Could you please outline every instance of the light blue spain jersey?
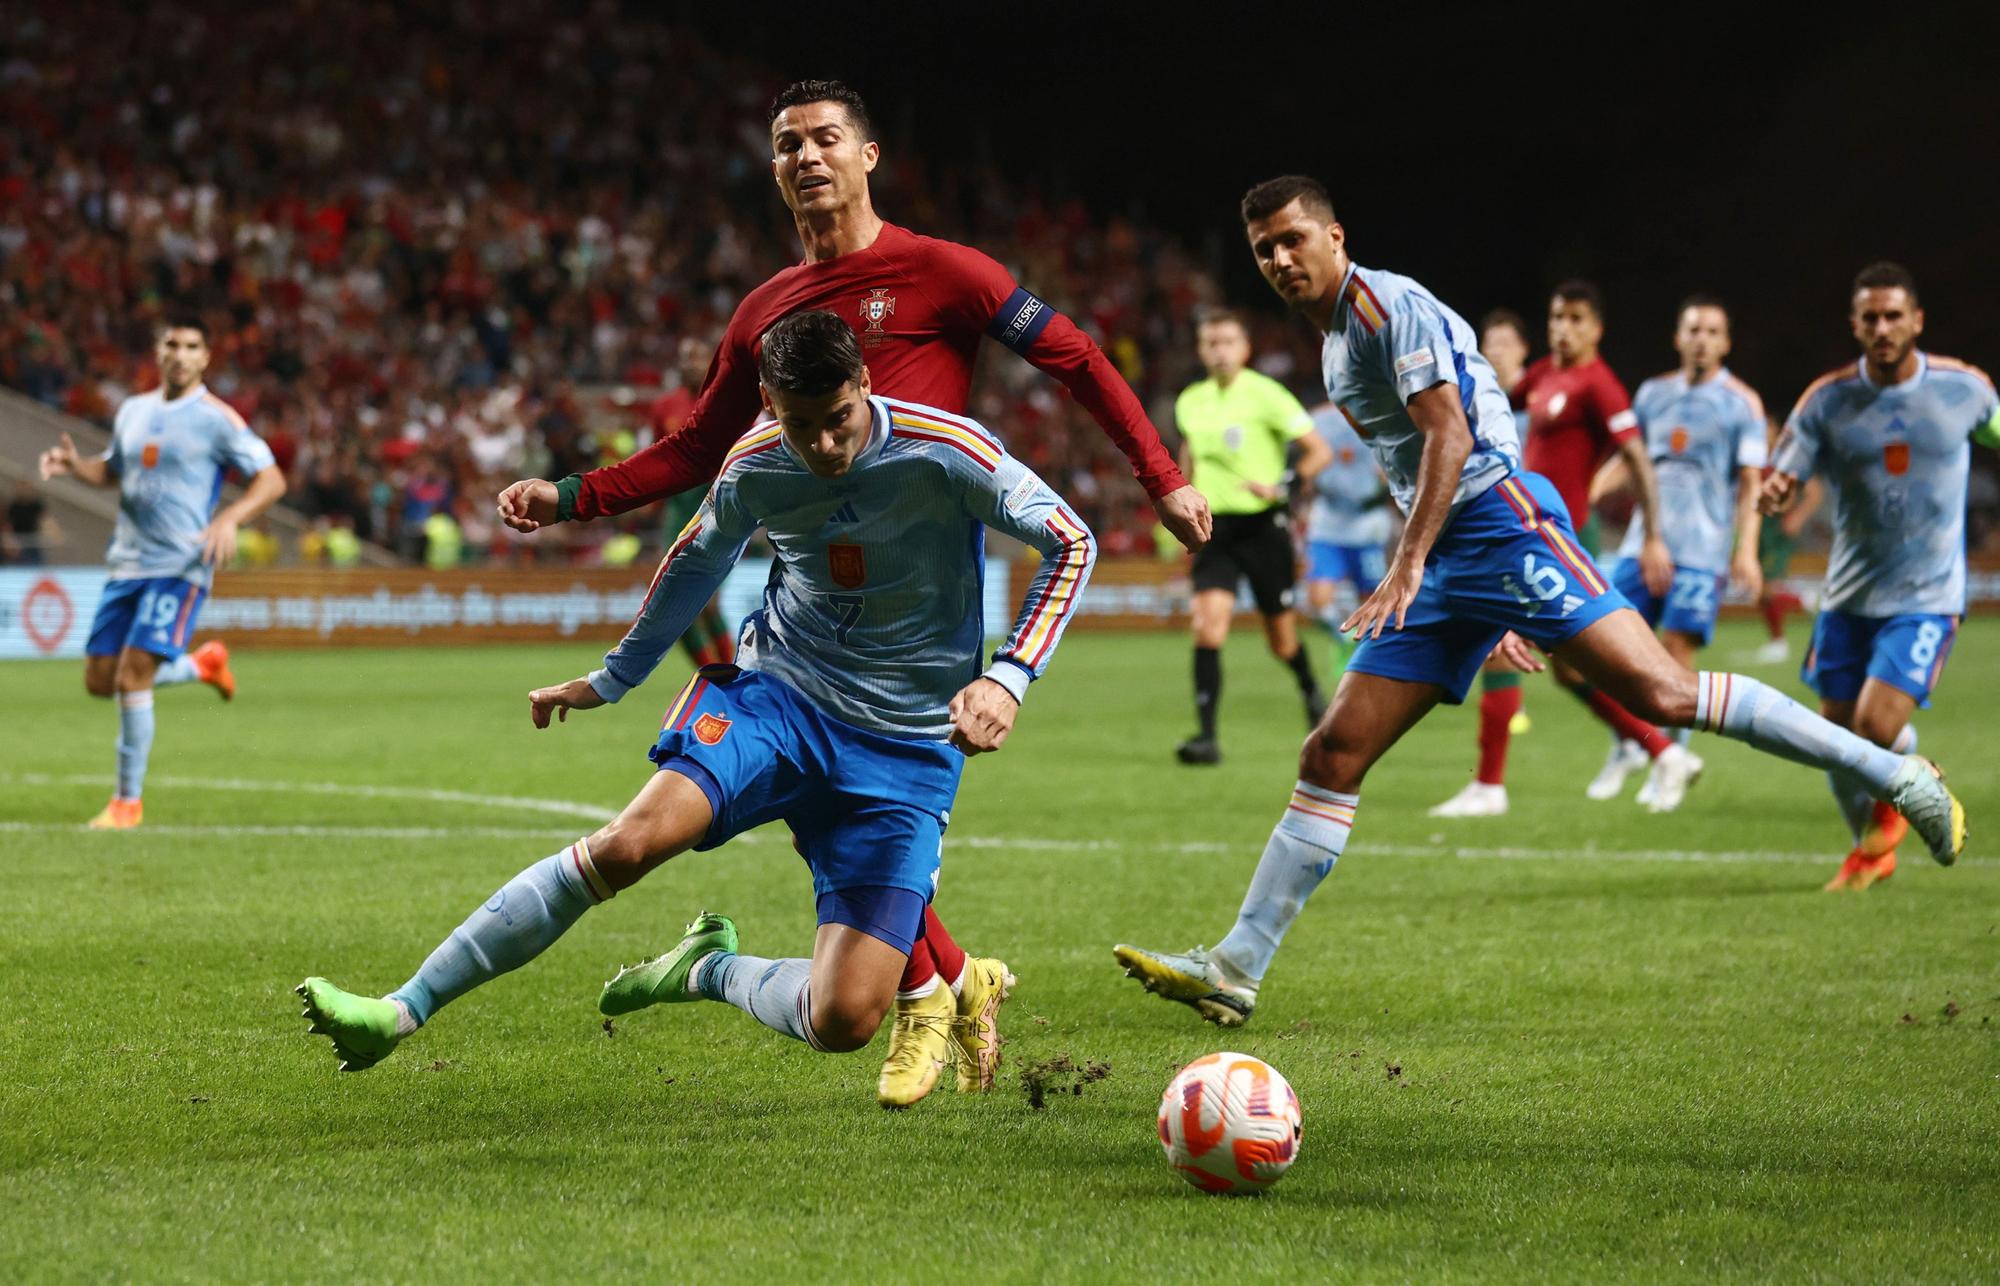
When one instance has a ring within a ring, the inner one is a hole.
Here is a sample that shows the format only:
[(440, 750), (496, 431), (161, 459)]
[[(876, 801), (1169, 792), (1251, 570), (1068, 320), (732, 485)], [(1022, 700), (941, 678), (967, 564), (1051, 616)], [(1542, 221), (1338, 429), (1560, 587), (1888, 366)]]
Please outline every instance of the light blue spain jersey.
[[(1732, 552), (1740, 469), (1762, 469), (1767, 461), (1767, 428), (1762, 401), (1749, 386), (1724, 369), (1693, 386), (1680, 370), (1654, 377), (1641, 385), (1632, 402), (1656, 475), (1662, 510), (1662, 534), (1677, 567), (1726, 573)], [(1643, 521), (1635, 516), (1618, 551), (1620, 557), (1638, 559), (1643, 545)]]
[(1322, 341), (1323, 374), (1328, 397), (1374, 452), (1397, 502), (1407, 514), (1414, 499), (1424, 436), (1406, 412), (1408, 400), (1441, 382), (1455, 387), (1474, 439), (1473, 451), (1463, 466), (1452, 503), (1452, 514), (1518, 468), (1521, 446), (1509, 400), (1499, 387), (1493, 370), (1477, 349), (1476, 334), (1465, 320), (1410, 278), (1357, 266), (1349, 269), (1331, 330)]
[(1332, 450), (1332, 459), (1313, 479), (1314, 493), (1307, 524), (1307, 540), (1349, 547), (1381, 547), (1389, 541), (1392, 525), (1385, 484), (1372, 452), (1337, 409), (1329, 404), (1313, 409), (1314, 428)]
[(234, 409), (199, 385), (169, 403), (158, 390), (125, 399), (115, 417), (111, 442), (103, 457), (119, 482), (120, 510), (107, 554), (110, 579), (177, 578), (207, 587), (214, 571), (202, 562), (202, 535), (211, 520), (227, 468), (248, 477), (275, 463), (271, 451)]
[(1822, 377), (1807, 389), (1790, 415), (1777, 446), (1773, 468), (1801, 480), (1819, 473), (1831, 494), (1834, 537), (1822, 606), (1871, 618), (1910, 613), (1959, 614), (1965, 605), (1965, 524), (1971, 436), (1996, 416), (1996, 390), (1984, 373), (1956, 360), (1919, 352), (1917, 374), (1901, 384), (1884, 387), (1870, 381), (1861, 362), (1851, 363)]
[(991, 527), (1036, 548), (1043, 556), (1012, 630), (984, 672), (1019, 697), (1045, 669), (1078, 602), (1096, 558), (1093, 535), (1060, 498), (977, 422), (929, 407), (876, 397), (869, 440), (843, 477), (819, 478), (798, 457), (775, 422), (762, 422), (736, 443), (701, 507), (672, 544), (634, 626), (589, 678), (599, 694), (614, 701), (646, 678), (710, 598), (759, 526), (766, 531), (776, 557), (762, 606), (743, 623), (737, 663), (784, 680), (828, 714), (854, 726), (898, 737), (944, 739), (951, 731), (948, 703), (981, 672), (983, 527)]

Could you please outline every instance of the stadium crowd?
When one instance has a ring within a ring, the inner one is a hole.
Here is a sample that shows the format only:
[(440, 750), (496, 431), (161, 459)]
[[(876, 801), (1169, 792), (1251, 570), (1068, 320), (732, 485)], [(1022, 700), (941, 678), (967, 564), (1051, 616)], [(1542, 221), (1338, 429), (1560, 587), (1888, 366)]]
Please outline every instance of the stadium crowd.
[[(798, 255), (797, 237), (768, 177), (763, 108), (782, 78), (730, 57), (674, 26), (633, 24), (607, 4), (578, 9), (537, 0), (415, 11), (286, 0), (252, 9), (185, 1), (133, 10), (99, 2), (35, 11), (12, 29), (0, 75), (0, 384), (103, 424), (123, 397), (149, 382), (152, 326), (168, 309), (195, 308), (211, 325), (217, 352), (209, 384), (265, 435), (292, 484), (291, 503), (326, 522), (420, 557), (428, 532), (477, 556), (598, 557), (612, 523), (516, 538), (493, 522), (491, 496), (516, 476), (561, 476), (623, 455), (648, 439), (644, 402), (673, 376), (680, 337), (718, 332), (740, 296)], [(969, 162), (936, 168), (890, 140), (875, 180), (883, 213), (909, 227), (981, 246), (1097, 336), (1159, 421), (1179, 385), (1199, 375), (1187, 322), (1196, 304), (1219, 297), (1215, 283), (1167, 233), (1045, 197)], [(971, 409), (1085, 511), (1110, 554), (1152, 548), (1153, 515), (1121, 456), (1059, 386), (1019, 362), (986, 361)], [(657, 515), (627, 515), (625, 530), (657, 540)], [(639, 391), (611, 404), (606, 387)]]

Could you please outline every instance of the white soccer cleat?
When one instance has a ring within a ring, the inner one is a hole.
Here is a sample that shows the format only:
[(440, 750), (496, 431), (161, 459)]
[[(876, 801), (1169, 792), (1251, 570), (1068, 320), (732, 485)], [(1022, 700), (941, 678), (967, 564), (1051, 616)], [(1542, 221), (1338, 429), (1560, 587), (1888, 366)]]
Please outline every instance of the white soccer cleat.
[(1901, 766), (1889, 784), (1888, 800), (1923, 839), (1935, 860), (1941, 865), (1952, 865), (1964, 848), (1967, 829), (1963, 806), (1946, 786), (1941, 769), (1927, 757), (1912, 754), (1904, 756)]
[(1673, 742), (1654, 761), (1646, 784), (1640, 794), (1640, 801), (1653, 813), (1673, 812), (1683, 801), (1689, 788), (1697, 781), (1705, 767), (1704, 761), (1683, 746)]
[(1621, 794), (1627, 779), (1633, 773), (1648, 766), (1649, 761), (1644, 749), (1635, 742), (1621, 739), (1615, 744), (1598, 773), (1586, 787), (1587, 798), (1600, 801), (1615, 799)]
[(1508, 796), (1504, 785), (1484, 783), (1474, 780), (1449, 799), (1427, 811), (1429, 816), (1435, 818), (1471, 818), (1504, 816), (1509, 810)]
[(1201, 946), (1183, 954), (1148, 950), (1121, 943), (1114, 948), (1114, 955), (1128, 976), (1138, 979), (1148, 992), (1188, 1005), (1217, 1026), (1236, 1027), (1246, 1022), (1254, 1010), (1259, 983), (1232, 975)]
[(1785, 636), (1768, 640), (1753, 652), (1754, 663), (1768, 665), (1778, 665), (1787, 662), (1790, 656), (1789, 641)]

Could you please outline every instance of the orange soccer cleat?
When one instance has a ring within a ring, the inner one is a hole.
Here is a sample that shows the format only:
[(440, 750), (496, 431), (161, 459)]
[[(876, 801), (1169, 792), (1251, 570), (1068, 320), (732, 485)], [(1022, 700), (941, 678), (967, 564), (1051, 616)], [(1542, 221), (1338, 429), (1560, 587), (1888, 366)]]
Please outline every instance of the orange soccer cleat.
[(1871, 855), (1862, 848), (1858, 848), (1850, 853), (1835, 876), (1824, 887), (1824, 891), (1863, 890), (1890, 878), (1896, 870), (1896, 855), (1893, 848), (1879, 855)]
[(214, 687), (225, 701), (232, 700), (236, 689), (235, 679), (229, 664), (229, 654), (226, 644), (219, 640), (209, 640), (190, 654), (200, 681)]
[(143, 801), (139, 799), (123, 799), (114, 797), (101, 812), (87, 823), (88, 829), (101, 830), (135, 829), (141, 824), (143, 816)]
[(1858, 842), (1856, 851), (1873, 858), (1892, 854), (1908, 832), (1908, 822), (1893, 806), (1883, 801), (1875, 801), (1871, 816)]

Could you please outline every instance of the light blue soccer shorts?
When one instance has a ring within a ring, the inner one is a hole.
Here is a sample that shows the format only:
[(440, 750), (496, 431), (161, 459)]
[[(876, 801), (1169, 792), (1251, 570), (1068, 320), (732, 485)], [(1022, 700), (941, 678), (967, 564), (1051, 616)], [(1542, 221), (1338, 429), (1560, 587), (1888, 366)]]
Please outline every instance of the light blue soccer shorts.
[(1420, 591), (1408, 610), (1404, 629), (1386, 628), (1378, 638), (1364, 638), (1348, 662), (1347, 671), (1442, 686), (1450, 703), (1462, 702), (1482, 664), (1504, 632), (1510, 629), (1546, 649), (1554, 649), (1613, 611), (1631, 606), (1578, 543), (1559, 495), (1545, 478), (1530, 472), (1516, 472), (1465, 504), (1442, 532), (1432, 550)]

